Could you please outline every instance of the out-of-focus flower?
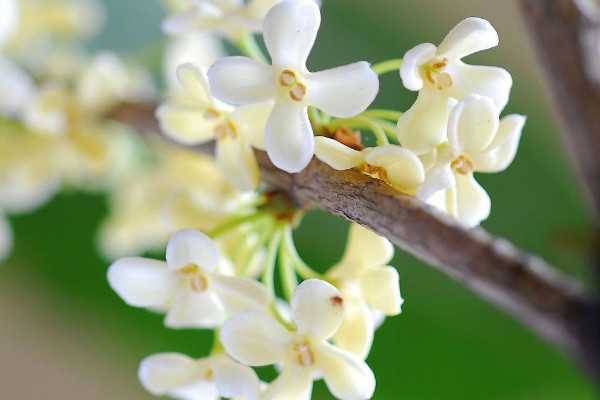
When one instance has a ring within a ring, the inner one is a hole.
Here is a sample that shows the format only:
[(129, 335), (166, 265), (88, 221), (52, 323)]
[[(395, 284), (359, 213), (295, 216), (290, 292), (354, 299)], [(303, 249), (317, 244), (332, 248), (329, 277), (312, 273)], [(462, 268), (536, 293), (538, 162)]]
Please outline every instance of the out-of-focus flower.
[(360, 357), (331, 345), (327, 340), (336, 333), (344, 317), (344, 302), (338, 290), (329, 283), (315, 279), (310, 279), (301, 283), (294, 292), (291, 299), (292, 314), (296, 329), (289, 331), (270, 315), (254, 311), (245, 311), (235, 315), (226, 321), (221, 330), (220, 338), (227, 352), (235, 359), (246, 365), (259, 366), (281, 363), (281, 373), (270, 385), (261, 399), (310, 399), (314, 377), (322, 376), (329, 389), (334, 396), (341, 399), (366, 399), (372, 396), (375, 386), (375, 378), (369, 367)]
[(350, 117), (364, 111), (374, 99), (378, 91), (379, 83), (377, 75), (370, 68), (368, 62), (360, 62), (315, 73), (309, 72), (306, 67), (306, 60), (315, 41), (321, 18), (319, 6), (313, 0), (284, 0), (276, 5), (267, 13), (264, 23), (264, 39), (273, 64), (267, 65), (245, 57), (226, 57), (216, 62), (208, 71), (211, 91), (215, 98), (230, 104), (245, 105), (273, 99), (276, 103), (266, 125), (265, 142), (267, 153), (276, 166), (289, 172), (299, 172), (308, 164), (314, 153), (313, 133), (307, 112), (308, 106), (312, 105), (335, 117)]
[(315, 139), (315, 156), (335, 169), (340, 170), (355, 168), (366, 174), (384, 181), (399, 191), (414, 195), (423, 183), (424, 179), (424, 171), (422, 162), (412, 151), (397, 145), (386, 145), (370, 148), (365, 148), (359, 152), (335, 140), (318, 135)]
[(436, 149), (434, 165), (427, 171), (425, 183), (417, 195), (452, 215), (467, 227), (473, 227), (489, 216), (491, 205), (489, 197), (485, 191), (474, 179), (473, 172), (499, 172), (507, 168), (515, 157), (525, 119), (524, 115), (509, 115), (499, 120), (499, 112), (492, 98), (475, 95), (470, 95), (455, 106), (450, 115), (447, 131), (448, 142)]
[(191, 64), (184, 64), (177, 69), (180, 83), (188, 93), (187, 97), (180, 96), (160, 106), (156, 113), (163, 132), (168, 136), (180, 142), (191, 145), (203, 143), (215, 138), (216, 142), (215, 156), (227, 181), (240, 190), (253, 190), (258, 187), (259, 179), (258, 165), (251, 146), (264, 149), (263, 134), (268, 116), (272, 108), (272, 102), (266, 102), (233, 108), (211, 98), (205, 71)]
[(31, 98), (34, 92), (34, 83), (30, 76), (21, 68), (16, 64), (5, 58), (0, 57), (0, 115), (7, 117), (20, 117)]
[(166, 262), (143, 258), (122, 258), (112, 264), (108, 272), (108, 280), (112, 288), (130, 305), (168, 312), (164, 322), (166, 326), (179, 328), (188, 327), (214, 328), (220, 326), (228, 316), (244, 310), (264, 310), (271, 300), (268, 291), (256, 280), (226, 276), (216, 272), (219, 258), (216, 245), (202, 232), (191, 230), (180, 230), (170, 239), (166, 253)]
[(419, 91), (417, 99), (411, 108), (399, 119), (397, 129), (399, 142), (419, 155), (431, 151), (446, 140), (446, 127), (450, 111), (456, 102), (473, 93), (491, 97), (497, 109), (502, 110), (507, 103), (512, 81), (510, 74), (502, 68), (483, 66), (471, 66), (460, 61), (465, 56), (496, 46), (498, 42), (498, 35), (488, 21), (480, 18), (471, 17), (464, 20), (454, 27), (438, 47), (430, 43), (421, 44), (408, 51), (404, 57), (400, 75), (407, 90)]
[(0, 0), (0, 51), (6, 42), (10, 39), (18, 25), (19, 15), (19, 7), (18, 0)]
[(400, 293), (398, 272), (395, 268), (387, 265), (391, 260), (394, 252), (392, 244), (386, 239), (357, 224), (352, 224), (350, 230), (345, 252), (341, 261), (333, 267), (325, 276), (338, 287), (344, 300), (345, 314), (343, 322), (333, 338), (336, 345), (340, 348), (351, 352), (365, 359), (370, 349), (376, 324), (373, 310), (381, 311), (384, 315), (392, 316), (400, 313), (403, 300)]
[(177, 399), (188, 400), (218, 400), (222, 397), (231, 398), (237, 396), (249, 400), (259, 399), (260, 383), (256, 374), (252, 369), (235, 362), (223, 354), (218, 354), (196, 360), (184, 355), (175, 353), (161, 353), (152, 355), (144, 359), (140, 365), (138, 375), (143, 386), (151, 393), (158, 396), (166, 395)]

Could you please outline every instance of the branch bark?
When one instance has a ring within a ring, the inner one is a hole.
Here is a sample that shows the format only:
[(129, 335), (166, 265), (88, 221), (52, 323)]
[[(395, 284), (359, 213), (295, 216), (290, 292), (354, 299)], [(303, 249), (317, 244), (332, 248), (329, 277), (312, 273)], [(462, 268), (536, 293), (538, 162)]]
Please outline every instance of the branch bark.
[[(511, 315), (579, 363), (587, 363), (585, 356), (589, 351), (587, 338), (582, 333), (582, 322), (596, 305), (586, 294), (578, 282), (562, 274), (538, 257), (521, 251), (504, 239), (496, 238), (481, 229), (466, 230), (451, 219), (413, 197), (401, 194), (382, 182), (368, 177), (354, 170), (335, 171), (315, 158), (302, 173), (290, 174), (275, 168), (265, 153), (256, 151), (263, 180), (287, 192), (298, 207), (323, 209), (360, 224), (387, 238), (399, 247), (450, 276)], [(112, 117), (132, 126), (141, 132), (159, 133), (152, 108), (136, 105), (122, 105)], [(200, 146), (198, 151), (206, 151), (206, 146)]]

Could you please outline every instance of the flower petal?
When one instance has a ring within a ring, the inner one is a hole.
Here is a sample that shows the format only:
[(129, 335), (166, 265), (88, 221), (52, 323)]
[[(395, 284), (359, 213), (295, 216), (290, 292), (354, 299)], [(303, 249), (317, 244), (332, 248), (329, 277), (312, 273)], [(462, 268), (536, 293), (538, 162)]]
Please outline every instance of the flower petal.
[(477, 183), (472, 174), (461, 175), (456, 173), (456, 203), (457, 217), (461, 223), (468, 227), (473, 227), (479, 224), (489, 216), (491, 208), (491, 202), (489, 196), (481, 186)]
[(200, 293), (185, 289), (177, 291), (172, 305), (165, 319), (165, 326), (175, 328), (215, 328), (221, 325), (226, 318), (227, 313), (223, 304), (215, 293), (211, 290), (206, 290)]
[[(28, 74), (16, 64), (4, 58), (0, 58), (0, 92), (3, 96), (0, 96), (0, 114), (7, 116), (16, 116), (22, 113), (34, 94), (34, 82)], [(0, 11), (1, 16), (2, 10)]]
[(498, 45), (499, 41), (497, 32), (487, 20), (475, 17), (470, 17), (463, 20), (452, 29), (437, 48), (437, 55), (441, 57), (446, 57), (450, 59), (460, 59), (468, 55), (494, 47)]
[(424, 83), (421, 74), (421, 65), (435, 57), (436, 49), (435, 45), (428, 43), (423, 43), (412, 48), (405, 53), (400, 71), (400, 76), (404, 85), (408, 90), (417, 91), (421, 89)]
[(463, 154), (471, 155), (479, 153), (485, 149), (492, 141), (497, 131), (499, 122), (498, 112), (491, 98), (473, 94), (468, 96), (454, 107), (450, 115), (448, 123), (448, 140), (456, 157)]
[(303, 334), (311, 334), (319, 338), (326, 339), (332, 336), (341, 324), (344, 317), (344, 309), (343, 300), (339, 291), (332, 285), (322, 280), (314, 279), (309, 279), (302, 282), (294, 291), (290, 301), (293, 318), (296, 323), (298, 331)]
[(507, 71), (499, 67), (485, 66), (474, 66), (459, 62), (449, 63), (445, 71), (451, 75), (453, 82), (451, 87), (447, 89), (449, 95), (460, 100), (471, 94), (477, 94), (492, 98), (499, 112), (507, 105), (512, 84), (512, 77)]
[(370, 399), (375, 389), (375, 378), (373, 372), (365, 362), (357, 356), (348, 352), (339, 349), (325, 342), (314, 345), (315, 359), (317, 366), (323, 373), (326, 385), (334, 396), (341, 399), (350, 400)]
[(240, 191), (247, 191), (254, 190), (258, 187), (259, 181), (259, 171), (254, 152), (246, 139), (239, 136), (235, 138), (227, 137), (219, 138), (216, 143), (215, 156), (226, 180), (230, 184)]
[(263, 35), (266, 46), (271, 57), (273, 66), (295, 70), (299, 72), (305, 70), (306, 61), (315, 41), (321, 20), (320, 9), (314, 0), (284, 0), (269, 10), (264, 20)]
[(217, 400), (219, 395), (215, 384), (204, 379), (205, 373), (210, 367), (205, 360), (195, 360), (185, 355), (174, 353), (159, 353), (147, 357), (142, 361), (138, 370), (138, 376), (144, 388), (154, 395), (168, 395), (172, 397), (188, 400), (208, 400), (212, 399)]
[(365, 162), (363, 153), (353, 149), (333, 139), (321, 136), (314, 137), (315, 151), (315, 156), (336, 170), (344, 170), (352, 168)]
[(356, 223), (351, 223), (346, 248), (342, 259), (339, 264), (350, 267), (357, 271), (373, 266), (379, 266), (384, 265), (391, 261), (394, 254), (394, 249), (392, 244), (386, 239)]
[(156, 116), (160, 124), (161, 131), (168, 137), (178, 142), (189, 145), (200, 144), (214, 139), (215, 135), (214, 131), (216, 124), (220, 121), (216, 120), (205, 119), (203, 109), (183, 107), (166, 103), (158, 107), (156, 111)]
[(413, 193), (423, 184), (425, 175), (424, 169), (422, 163), (416, 154), (406, 148), (395, 145), (385, 145), (376, 147), (367, 152), (365, 160), (368, 164), (381, 167), (385, 169), (390, 182), (395, 189), (405, 192)]
[(292, 334), (288, 331), (272, 317), (260, 312), (252, 311), (244, 311), (229, 318), (221, 327), (220, 339), (228, 354), (243, 364), (253, 366), (261, 366), (274, 364), (280, 362), (284, 357), (293, 338)]
[(401, 311), (401, 306), (404, 301), (401, 297), (399, 283), (399, 276), (397, 270), (389, 265), (384, 267), (373, 267), (366, 270), (361, 274), (360, 281), (363, 297), (372, 308), (379, 310), (389, 316), (398, 315)]
[(208, 106), (213, 103), (210, 94), (209, 84), (206, 70), (193, 64), (188, 62), (180, 65), (177, 67), (176, 72), (177, 78), (182, 88), (193, 97)]
[(243, 396), (248, 400), (257, 400), (260, 393), (260, 382), (254, 370), (249, 367), (235, 362), (225, 356), (213, 357), (213, 364), (215, 375), (215, 382), (221, 397), (232, 398), (236, 396)]
[(216, 98), (229, 104), (239, 105), (260, 102), (272, 99), (276, 96), (278, 88), (274, 69), (272, 67), (246, 57), (236, 56), (231, 57), (226, 57), (221, 59), (211, 66), (208, 72), (211, 94)]
[(169, 268), (173, 270), (177, 270), (192, 265), (194, 265), (208, 272), (212, 272), (216, 270), (218, 264), (219, 258), (216, 246), (208, 236), (201, 232), (189, 229), (184, 229), (175, 233), (169, 241), (166, 252), (166, 258)]
[(229, 115), (229, 119), (234, 123), (239, 133), (245, 137), (253, 147), (261, 150), (265, 150), (265, 132), (266, 124), (274, 106), (274, 102), (270, 100), (268, 101), (254, 104), (239, 106)]
[(397, 128), (398, 138), (402, 146), (407, 148), (417, 154), (423, 154), (431, 151), (446, 140), (447, 124), (449, 113), (455, 103), (456, 102), (439, 92), (424, 89), (420, 91), (416, 100), (409, 110), (402, 115), (398, 121)]
[(417, 191), (416, 196), (424, 201), (428, 200), (438, 192), (455, 186), (455, 177), (449, 164), (442, 164), (444, 165), (432, 167), (425, 175), (425, 180), (422, 187)]
[(108, 281), (111, 287), (127, 304), (138, 307), (150, 307), (160, 305), (172, 298), (178, 283), (178, 278), (174, 272), (168, 269), (165, 262), (151, 259), (136, 257), (131, 258), (123, 258), (116, 261), (109, 267), (107, 275)]
[(252, 279), (232, 277), (217, 274), (213, 274), (210, 279), (213, 289), (220, 299), (225, 305), (230, 314), (235, 314), (239, 312), (248, 310), (265, 311), (267, 306), (271, 300), (269, 293), (262, 284)]
[(526, 116), (512, 114), (503, 118), (500, 122), (497, 134), (492, 142), (485, 151), (479, 154), (472, 156), (472, 159), (475, 171), (482, 172), (500, 172), (507, 168), (512, 162), (516, 154), (520, 139), (522, 130), (526, 120)]
[(346, 301), (346, 310), (343, 322), (333, 338), (336, 347), (354, 354), (364, 360), (367, 356), (371, 347), (375, 328), (374, 323), (374, 317), (372, 312), (364, 301)]
[(0, 3), (0, 48), (9, 40), (17, 27), (19, 22), (19, 5), (18, 0), (2, 0)]
[(378, 76), (370, 67), (369, 63), (363, 61), (314, 73), (309, 73), (306, 77), (307, 92), (305, 101), (332, 116), (342, 118), (354, 116), (364, 111), (374, 101), (379, 89), (379, 81)]
[(293, 103), (290, 101), (279, 101), (275, 105), (266, 125), (265, 141), (267, 153), (274, 165), (281, 169), (291, 173), (299, 172), (307, 166), (311, 159), (314, 153), (314, 144), (313, 133), (307, 113), (307, 106)]
[(296, 363), (290, 363), (283, 366), (282, 371), (278, 377), (270, 384), (267, 390), (261, 398), (261, 400), (310, 400), (313, 383), (312, 369), (303, 367)]

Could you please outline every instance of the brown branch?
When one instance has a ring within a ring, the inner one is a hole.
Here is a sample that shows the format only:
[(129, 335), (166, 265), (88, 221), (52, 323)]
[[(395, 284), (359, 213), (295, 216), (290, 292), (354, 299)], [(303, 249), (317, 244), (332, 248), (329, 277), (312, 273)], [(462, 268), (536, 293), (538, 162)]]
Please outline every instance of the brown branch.
[[(594, 306), (577, 282), (561, 274), (538, 257), (520, 251), (504, 239), (495, 238), (481, 229), (465, 230), (454, 221), (413, 197), (401, 194), (382, 182), (368, 177), (354, 170), (336, 171), (315, 159), (299, 174), (289, 174), (274, 167), (264, 152), (256, 151), (263, 180), (286, 191), (299, 207), (324, 209), (369, 228), (390, 240), (404, 250), (453, 277), (482, 297), (510, 314), (578, 362), (582, 363), (588, 350), (587, 343), (580, 334), (580, 321)], [(142, 132), (157, 132), (158, 128), (151, 109), (133, 105), (124, 105), (114, 114), (115, 118), (131, 125)]]

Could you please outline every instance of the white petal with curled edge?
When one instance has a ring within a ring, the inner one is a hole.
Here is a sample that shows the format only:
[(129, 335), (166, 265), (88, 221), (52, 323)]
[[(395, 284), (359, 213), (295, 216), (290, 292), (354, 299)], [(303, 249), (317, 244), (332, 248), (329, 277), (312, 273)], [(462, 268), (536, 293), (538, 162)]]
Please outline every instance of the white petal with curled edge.
[(499, 112), (505, 107), (508, 102), (510, 92), (512, 85), (512, 77), (506, 70), (498, 67), (486, 66), (475, 66), (466, 64), (462, 62), (456, 62), (454, 63), (449, 63), (445, 71), (451, 76), (453, 82), (451, 87), (447, 89), (449, 95), (458, 99), (462, 99), (473, 93), (492, 98), (497, 107)]
[(316, 365), (323, 373), (325, 382), (331, 393), (337, 398), (347, 400), (355, 400), (370, 399), (375, 389), (375, 378), (373, 372), (365, 362), (357, 356), (348, 352), (339, 349), (326, 342), (322, 342), (314, 345), (315, 359)]
[(522, 130), (526, 120), (526, 116), (512, 114), (501, 119), (498, 131), (494, 139), (490, 145), (484, 152), (475, 155), (471, 157), (474, 166), (474, 170), (480, 172), (499, 172), (504, 170), (511, 164), (515, 157), (520, 139)]
[(240, 134), (242, 134), (250, 143), (253, 147), (261, 150), (265, 150), (265, 132), (266, 124), (274, 106), (274, 101), (270, 100), (264, 102), (240, 106), (235, 109), (229, 116), (229, 118), (236, 126)]
[(266, 311), (267, 306), (271, 300), (269, 293), (262, 284), (253, 279), (232, 277), (223, 275), (213, 274), (210, 279), (213, 289), (228, 310), (230, 314), (235, 314), (239, 312), (248, 310), (261, 311)]
[(190, 328), (194, 327), (201, 328), (215, 328), (221, 325), (226, 318), (227, 313), (223, 304), (215, 293), (211, 290), (206, 290), (202, 292), (195, 292), (191, 290), (179, 290), (176, 294), (170, 309), (167, 314), (165, 320), (165, 326), (175, 328)]
[(333, 139), (321, 136), (314, 137), (315, 151), (315, 156), (336, 170), (344, 170), (352, 168), (364, 163), (364, 154), (361, 152), (353, 149)]
[(0, 262), (5, 260), (9, 255), (13, 245), (13, 236), (12, 229), (8, 221), (5, 216), (0, 213)]
[(155, 113), (160, 125), (161, 131), (170, 138), (181, 143), (190, 145), (203, 143), (214, 139), (214, 130), (216, 125), (219, 121), (205, 118), (201, 109), (193, 107), (191, 108), (168, 104), (163, 104), (157, 108)]
[(16, 28), (18, 24), (19, 20), (19, 5), (18, 0), (0, 0), (0, 48), (9, 40)]
[(278, 87), (276, 72), (272, 67), (246, 57), (236, 56), (222, 58), (210, 67), (208, 71), (208, 77), (210, 84), (211, 94), (216, 98), (229, 104), (239, 105), (248, 104), (265, 101), (274, 98), (277, 93)]
[(276, 103), (266, 125), (265, 140), (267, 154), (275, 166), (290, 173), (300, 172), (308, 165), (314, 153), (314, 141), (312, 128), (307, 113), (307, 108), (305, 105), (292, 103), (292, 101), (283, 100)]
[(241, 137), (233, 138), (229, 137), (219, 138), (216, 143), (215, 154), (218, 163), (227, 182), (240, 191), (249, 191), (254, 190), (258, 187), (259, 181), (259, 171), (257, 162), (254, 153), (248, 141)]
[(409, 90), (414, 91), (420, 90), (423, 86), (423, 80), (421, 74), (421, 65), (435, 57), (436, 49), (435, 45), (428, 43), (424, 43), (414, 47), (406, 52), (403, 59), (402, 65), (399, 72), (404, 86)]
[(305, 70), (306, 61), (316, 39), (321, 20), (320, 7), (312, 0), (285, 0), (272, 7), (264, 18), (263, 37), (274, 66), (295, 70), (299, 72)]
[(144, 388), (154, 395), (166, 395), (187, 400), (218, 399), (218, 394), (216, 386), (211, 382), (206, 381), (203, 376), (204, 370), (209, 369), (208, 360), (195, 360), (185, 355), (174, 353), (158, 353), (145, 358), (140, 364), (138, 371), (138, 376)]
[(456, 181), (450, 165), (446, 164), (447, 165), (438, 166), (431, 168), (426, 174), (423, 186), (417, 191), (416, 196), (422, 200), (427, 201), (437, 193), (441, 191), (455, 186)]
[(397, 270), (389, 265), (384, 267), (373, 267), (366, 270), (361, 274), (360, 281), (363, 297), (372, 308), (377, 309), (389, 316), (396, 315), (401, 312), (401, 306), (404, 301), (401, 297), (399, 283), (399, 276)]
[(261, 400), (310, 400), (313, 383), (313, 373), (312, 368), (306, 368), (294, 362), (284, 365), (280, 374), (269, 386), (267, 390), (261, 398)]
[(375, 327), (374, 322), (374, 317), (372, 312), (364, 301), (347, 301), (345, 316), (342, 324), (336, 333), (333, 337), (333, 341), (337, 347), (343, 350), (348, 351), (358, 356), (362, 359), (366, 359), (372, 344), (374, 331)]
[(498, 45), (499, 41), (497, 32), (487, 20), (475, 17), (470, 17), (463, 20), (452, 29), (437, 48), (437, 55), (441, 57), (446, 57), (450, 59), (459, 59), (468, 55), (494, 47)]
[(206, 70), (193, 64), (188, 62), (180, 65), (177, 67), (176, 72), (177, 78), (182, 88), (195, 98), (208, 105), (212, 104), (212, 100), (210, 94), (210, 89)]
[(491, 208), (491, 202), (489, 196), (483, 188), (477, 183), (472, 174), (461, 175), (456, 173), (456, 203), (457, 217), (462, 224), (469, 228), (478, 225), (489, 216)]
[(163, 304), (170, 299), (174, 295), (178, 282), (178, 278), (174, 272), (168, 269), (166, 263), (161, 261), (138, 257), (123, 258), (116, 261), (109, 267), (107, 275), (108, 281), (111, 287), (127, 304), (138, 307), (149, 307)]
[(194, 265), (206, 271), (211, 272), (215, 271), (218, 265), (219, 258), (216, 246), (208, 236), (201, 232), (189, 229), (178, 230), (170, 239), (166, 251), (166, 259), (170, 269), (175, 270)]
[(272, 317), (263, 313), (255, 311), (244, 311), (231, 317), (223, 324), (220, 334), (220, 339), (228, 354), (243, 364), (251, 366), (261, 366), (274, 364), (282, 361), (293, 340), (294, 336)]
[(322, 280), (314, 279), (309, 279), (302, 282), (294, 291), (290, 301), (293, 318), (296, 323), (298, 331), (303, 334), (311, 334), (319, 338), (326, 339), (332, 336), (339, 327), (342, 322), (344, 315), (344, 309), (343, 300), (338, 289), (329, 283)]
[(376, 147), (369, 151), (364, 159), (368, 164), (385, 168), (386, 172), (391, 184), (396, 189), (405, 192), (413, 192), (423, 184), (425, 175), (424, 169), (422, 163), (415, 153), (405, 148), (395, 145), (386, 145)]
[(405, 147), (419, 155), (430, 152), (446, 140), (447, 123), (449, 114), (454, 102), (447, 97), (436, 91), (424, 89), (420, 91), (416, 100), (409, 110), (402, 115), (398, 121), (397, 128), (398, 138), (402, 146)]
[(307, 88), (306, 101), (310, 104), (332, 116), (342, 118), (354, 116), (364, 111), (374, 101), (379, 89), (379, 81), (378, 76), (370, 67), (369, 63), (362, 61), (351, 64), (308, 74), (305, 79)]
[(451, 112), (448, 123), (448, 140), (456, 157), (462, 154), (476, 154), (484, 150), (492, 141), (498, 129), (499, 121), (498, 111), (496, 108), (492, 99), (474, 94), (471, 94), (456, 105)]
[(214, 379), (220, 396), (228, 398), (232, 398), (236, 396), (244, 396), (244, 399), (251, 400), (257, 400), (260, 393), (260, 382), (254, 370), (246, 366), (233, 361), (225, 356), (217, 356), (212, 358), (214, 371), (215, 375)]
[(339, 264), (341, 268), (343, 265), (343, 271), (347, 271), (351, 270), (358, 271), (371, 266), (379, 266), (387, 264), (392, 258), (394, 254), (394, 249), (392, 244), (386, 239), (356, 223), (352, 223), (350, 227), (348, 239), (343, 257)]

